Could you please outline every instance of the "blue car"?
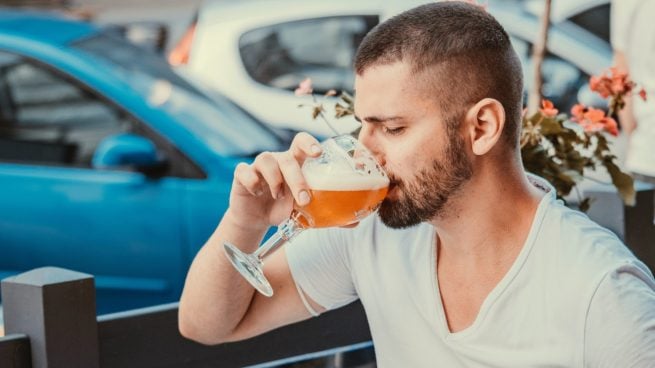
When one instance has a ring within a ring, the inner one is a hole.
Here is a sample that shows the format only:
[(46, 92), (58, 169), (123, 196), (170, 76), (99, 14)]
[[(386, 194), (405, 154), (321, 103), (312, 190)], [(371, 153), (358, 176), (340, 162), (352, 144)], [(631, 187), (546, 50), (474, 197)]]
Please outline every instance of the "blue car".
[(0, 279), (41, 266), (57, 266), (93, 274), (96, 282), (99, 314), (178, 300), (186, 272), (193, 257), (211, 233), (227, 206), (234, 166), (264, 150), (279, 150), (288, 143), (288, 137), (265, 127), (222, 96), (211, 94), (172, 71), (163, 58), (132, 45), (111, 30), (51, 13), (0, 9)]

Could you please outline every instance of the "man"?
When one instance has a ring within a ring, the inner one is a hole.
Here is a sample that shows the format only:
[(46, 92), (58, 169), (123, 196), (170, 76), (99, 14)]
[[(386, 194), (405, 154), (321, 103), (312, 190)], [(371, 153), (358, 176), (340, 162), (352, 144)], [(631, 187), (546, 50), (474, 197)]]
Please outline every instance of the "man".
[(522, 167), (518, 142), (522, 103), (521, 67), (506, 33), (493, 17), (477, 6), (456, 2), (431, 3), (398, 15), (375, 28), (364, 40), (355, 58), (356, 115), (363, 125), (359, 137), (387, 170), (392, 184), (377, 215), (367, 218), (354, 229), (308, 230), (266, 260), (265, 271), (276, 293), (271, 299), (255, 293), (223, 256), (222, 243), (230, 242), (249, 252), (255, 250), (268, 227), (288, 217), (294, 199), (302, 205), (310, 201), (299, 165), (305, 158), (319, 154), (316, 140), (300, 133), (288, 152), (260, 154), (252, 165), (241, 165), (236, 169), (229, 210), (192, 265), (180, 304), (180, 330), (184, 336), (209, 344), (243, 339), (360, 299), (365, 308), (374, 341), (378, 366), (388, 367), (648, 367), (655, 363), (655, 283), (649, 270), (630, 253), (613, 234), (556, 201), (553, 188), (537, 177), (527, 177)]
[(640, 84), (647, 93), (647, 100), (630, 97), (626, 98), (626, 108), (620, 112), (619, 119), (622, 129), (629, 139), (625, 165), (638, 179), (655, 184), (655, 115), (655, 24), (652, 20), (652, 16), (655, 12), (655, 1), (627, 0), (618, 1), (613, 0), (611, 6), (611, 39), (614, 50), (615, 65), (620, 71), (627, 72), (632, 80)]

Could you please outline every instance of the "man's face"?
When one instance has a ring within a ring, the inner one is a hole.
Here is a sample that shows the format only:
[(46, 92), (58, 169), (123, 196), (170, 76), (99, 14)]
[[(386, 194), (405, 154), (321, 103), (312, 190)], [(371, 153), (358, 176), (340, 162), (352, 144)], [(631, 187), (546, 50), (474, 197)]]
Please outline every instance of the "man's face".
[(378, 212), (383, 222), (393, 229), (407, 227), (444, 216), (448, 202), (472, 176), (472, 164), (466, 153), (464, 140), (457, 129), (457, 121), (445, 121), (436, 100), (438, 96), (431, 95), (425, 83), (418, 83), (421, 77), (412, 76), (408, 64), (398, 63), (370, 67), (361, 75), (356, 75), (355, 88), (357, 93), (355, 111), (362, 124), (360, 139), (374, 154), (387, 171), (391, 180), (390, 190)]

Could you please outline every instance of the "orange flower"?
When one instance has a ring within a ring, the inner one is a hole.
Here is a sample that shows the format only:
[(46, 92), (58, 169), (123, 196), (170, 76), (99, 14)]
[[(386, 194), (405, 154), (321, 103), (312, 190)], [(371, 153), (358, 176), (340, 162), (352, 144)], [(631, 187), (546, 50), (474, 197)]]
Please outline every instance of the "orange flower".
[(297, 96), (308, 95), (312, 93), (313, 91), (311, 78), (307, 78), (300, 82), (298, 88), (295, 89), (294, 94)]
[[(589, 84), (591, 90), (600, 94), (604, 98), (610, 98), (615, 101), (621, 101), (624, 96), (631, 93), (636, 86), (636, 83), (630, 80), (627, 73), (619, 71), (617, 67), (613, 67), (598, 76), (591, 76)], [(610, 105), (612, 105), (613, 101), (610, 101)]]
[(595, 92), (599, 93), (603, 98), (608, 98), (611, 94), (611, 83), (607, 77), (603, 76), (600, 77), (596, 76), (592, 76), (590, 79), (590, 89)]
[(626, 92), (628, 92), (629, 88), (629, 84), (628, 86), (623, 79), (619, 78), (615, 78), (613, 77), (611, 81), (611, 87), (610, 87), (612, 94), (620, 94)]
[(603, 110), (586, 107), (581, 104), (575, 104), (571, 111), (571, 120), (578, 123), (583, 128), (585, 132), (592, 132), (606, 131), (615, 136), (619, 135), (618, 124), (613, 118), (605, 116), (605, 112)]
[(571, 110), (572, 120), (577, 121), (583, 120), (584, 118), (584, 113), (586, 109), (586, 107), (579, 103), (575, 105), (574, 105)]
[(643, 101), (647, 101), (647, 94), (644, 88), (643, 89), (642, 87), (638, 93), (640, 97), (641, 97)]
[(541, 101), (542, 107), (540, 110), (541, 114), (549, 118), (555, 117), (558, 113), (558, 110), (554, 108), (553, 104), (550, 100), (544, 99)]
[(591, 108), (592, 107), (588, 107), (586, 111), (583, 115), (584, 118), (592, 122), (593, 123), (597, 123), (601, 121), (605, 116), (605, 112), (603, 110)]

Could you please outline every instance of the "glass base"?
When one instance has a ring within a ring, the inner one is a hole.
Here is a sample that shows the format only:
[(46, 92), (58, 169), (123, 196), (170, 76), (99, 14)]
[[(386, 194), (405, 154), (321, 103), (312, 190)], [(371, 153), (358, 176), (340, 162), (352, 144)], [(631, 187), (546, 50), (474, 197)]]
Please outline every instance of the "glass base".
[(237, 271), (256, 289), (262, 294), (268, 297), (273, 296), (273, 290), (270, 284), (264, 275), (262, 268), (262, 262), (255, 256), (244, 253), (235, 246), (229, 243), (224, 243), (224, 249), (228, 258)]

